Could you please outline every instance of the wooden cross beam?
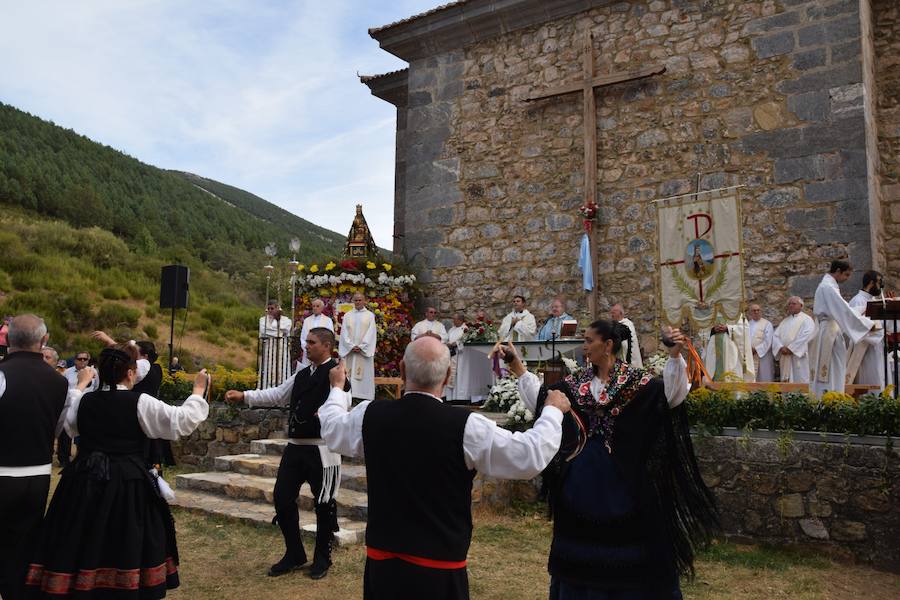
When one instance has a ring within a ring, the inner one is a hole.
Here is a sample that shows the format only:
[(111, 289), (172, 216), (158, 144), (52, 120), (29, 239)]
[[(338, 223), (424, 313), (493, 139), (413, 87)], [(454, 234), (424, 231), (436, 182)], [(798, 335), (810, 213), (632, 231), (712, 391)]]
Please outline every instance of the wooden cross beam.
[[(647, 67), (642, 69), (594, 77), (594, 65), (592, 35), (590, 31), (586, 31), (584, 39), (583, 64), (583, 80), (533, 94), (524, 100), (533, 101), (564, 95), (581, 91), (583, 96), (584, 165), (585, 204), (592, 203), (596, 204), (598, 163), (597, 158), (597, 126), (595, 89), (617, 83), (645, 78), (665, 72), (665, 67), (661, 65)], [(598, 287), (597, 274), (595, 273), (594, 289), (589, 298), (589, 311), (595, 318), (597, 315), (597, 301)], [(597, 255), (594, 231), (590, 231), (592, 262)]]

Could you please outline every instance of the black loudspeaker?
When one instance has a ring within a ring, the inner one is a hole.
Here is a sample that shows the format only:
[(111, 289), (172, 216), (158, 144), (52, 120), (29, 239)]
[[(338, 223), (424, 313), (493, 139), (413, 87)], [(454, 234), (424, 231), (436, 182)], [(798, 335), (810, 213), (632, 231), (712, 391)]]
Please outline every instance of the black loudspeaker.
[(189, 272), (189, 267), (181, 265), (168, 265), (162, 267), (161, 276), (160, 301), (160, 308), (187, 308), (188, 304)]

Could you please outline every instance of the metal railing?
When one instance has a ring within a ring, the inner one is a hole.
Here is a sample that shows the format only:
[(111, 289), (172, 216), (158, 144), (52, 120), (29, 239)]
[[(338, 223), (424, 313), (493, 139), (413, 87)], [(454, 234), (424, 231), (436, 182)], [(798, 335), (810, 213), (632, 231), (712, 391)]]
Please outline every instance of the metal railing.
[(293, 373), (299, 360), (301, 353), (300, 340), (299, 335), (273, 337), (263, 336), (258, 338), (257, 355), (257, 389), (263, 389), (278, 386)]

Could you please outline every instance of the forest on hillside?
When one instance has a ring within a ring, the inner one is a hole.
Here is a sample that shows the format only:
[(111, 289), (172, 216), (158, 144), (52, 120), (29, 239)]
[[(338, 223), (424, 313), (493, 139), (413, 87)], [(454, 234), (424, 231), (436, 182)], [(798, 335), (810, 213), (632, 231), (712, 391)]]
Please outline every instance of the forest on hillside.
[(0, 204), (14, 205), (46, 216), (60, 219), (76, 227), (95, 226), (111, 232), (139, 253), (159, 256), (168, 260), (184, 260), (189, 256), (198, 258), (212, 268), (231, 274), (250, 272), (259, 269), (263, 247), (275, 241), (281, 256), (287, 255), (290, 238), (301, 239), (300, 259), (306, 261), (340, 254), (342, 237), (314, 225), (241, 190), (203, 179), (205, 187), (228, 202), (199, 189), (181, 174), (150, 166), (114, 149), (7, 105), (0, 103)]

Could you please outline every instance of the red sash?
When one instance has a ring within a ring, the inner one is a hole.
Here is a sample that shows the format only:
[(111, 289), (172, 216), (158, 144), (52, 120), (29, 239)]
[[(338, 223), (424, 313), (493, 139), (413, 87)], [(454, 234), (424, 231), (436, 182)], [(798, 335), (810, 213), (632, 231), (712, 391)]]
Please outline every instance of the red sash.
[(373, 560), (378, 560), (399, 559), (409, 563), (428, 568), (439, 569), (460, 569), (466, 567), (467, 561), (448, 561), (436, 560), (412, 555), (393, 552), (366, 547), (367, 557)]

